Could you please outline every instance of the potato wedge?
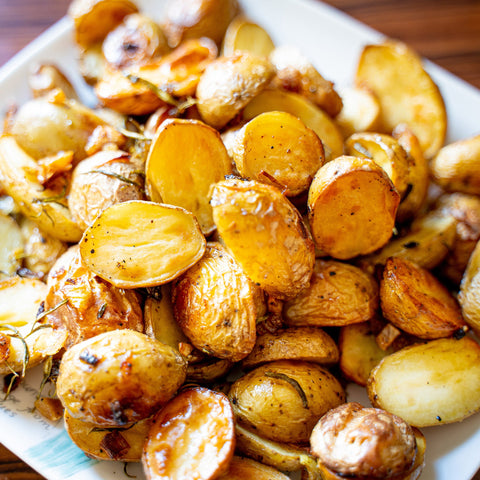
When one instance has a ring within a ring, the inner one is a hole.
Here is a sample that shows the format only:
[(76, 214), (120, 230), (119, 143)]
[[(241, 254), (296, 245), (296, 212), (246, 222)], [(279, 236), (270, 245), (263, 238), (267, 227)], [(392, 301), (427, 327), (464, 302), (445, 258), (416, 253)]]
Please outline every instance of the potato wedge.
[(17, 270), (21, 265), (21, 259), (24, 255), (24, 239), (20, 227), (14, 219), (8, 215), (0, 213), (0, 229), (1, 233), (0, 240), (0, 280), (14, 275)]
[(230, 178), (216, 184), (213, 189), (211, 202), (214, 221), (222, 240), (250, 279), (270, 294), (279, 299), (292, 298), (308, 285), (315, 261), (313, 243), (309, 234), (306, 230), (300, 215), (290, 202), (276, 188), (257, 182)]
[(308, 197), (309, 220), (313, 237), (318, 248), (337, 259), (350, 259), (360, 255), (370, 253), (385, 245), (391, 237), (400, 197), (384, 170), (371, 159), (348, 156), (341, 156), (329, 162), (319, 169), (311, 184)]
[(308, 189), (314, 175), (323, 164), (324, 158), (323, 146), (317, 134), (296, 117), (286, 112), (273, 111), (263, 113), (252, 119), (236, 134), (231, 154), (237, 169), (242, 177), (272, 184), (284, 190), (284, 194), (288, 196), (296, 196)]
[(220, 57), (209, 64), (202, 75), (198, 84), (196, 93), (198, 101), (197, 106), (202, 119), (208, 124), (218, 129), (222, 128), (231, 120), (256, 96), (267, 86), (274, 74), (274, 70), (269, 61), (264, 58), (256, 56), (247, 52), (238, 52), (228, 57)]
[(480, 337), (480, 299), (479, 295), (480, 267), (480, 242), (477, 242), (476, 246), (471, 255), (466, 269), (460, 285), (460, 290), (458, 299), (462, 309), (462, 313), (465, 320)]
[(194, 214), (198, 221), (202, 232), (206, 235), (210, 234), (215, 228), (208, 196), (212, 185), (224, 179), (225, 176), (231, 174), (231, 162), (225, 147), (218, 132), (211, 127), (198, 120), (168, 119), (163, 122), (157, 131), (150, 148), (145, 169), (147, 191), (152, 200), (182, 207)]
[(48, 287), (40, 280), (28, 278), (13, 277), (0, 282), (0, 336), (7, 347), (0, 356), (0, 374), (4, 375), (14, 372), (20, 372), (25, 368), (30, 368), (42, 362), (47, 356), (56, 354), (62, 347), (65, 341), (65, 334), (50, 328), (38, 328), (37, 319), (37, 313), (47, 293)]
[(228, 56), (233, 54), (237, 51), (246, 51), (258, 56), (268, 57), (270, 53), (275, 47), (273, 41), (269, 35), (262, 27), (241, 15), (234, 18), (226, 30), (222, 45), (222, 56)]
[(442, 148), (430, 163), (430, 171), (434, 181), (447, 191), (453, 192), (457, 191), (469, 194), (480, 194), (480, 177), (479, 173), (480, 165), (480, 135), (452, 143)]
[(340, 326), (367, 321), (374, 315), (379, 303), (378, 286), (373, 277), (355, 266), (331, 260), (316, 259), (314, 270), (309, 286), (293, 299), (284, 304), (283, 315), (286, 324), (290, 326)]
[(233, 456), (226, 473), (219, 477), (219, 480), (288, 480), (289, 477), (279, 471), (254, 460), (247, 458)]
[(409, 164), (405, 150), (400, 145), (393, 137), (384, 134), (370, 133), (355, 133), (345, 141), (346, 153), (354, 156), (370, 158), (381, 167), (387, 174), (391, 180), (399, 194), (403, 197), (407, 189), (408, 181)]
[(460, 307), (448, 289), (427, 270), (407, 260), (397, 257), (387, 259), (380, 284), (380, 294), (381, 306), (384, 317), (397, 327), (410, 334), (425, 339), (431, 339), (447, 337), (467, 331), (467, 326), (463, 320)]
[(419, 140), (423, 152), (426, 158), (432, 158), (442, 146), (445, 139), (447, 124), (447, 118), (445, 106), (441, 93), (430, 76), (424, 69), (420, 57), (403, 43), (391, 40), (377, 45), (368, 45), (363, 49), (356, 72), (355, 81), (357, 85), (364, 86), (371, 90), (379, 100), (381, 107), (381, 126), (388, 134), (399, 124), (407, 124)]
[(60, 198), (59, 192), (44, 188), (38, 181), (35, 174), (39, 170), (36, 161), (22, 150), (12, 135), (3, 135), (0, 139), (0, 181), (7, 192), (15, 201), (24, 215), (33, 220), (47, 233), (53, 237), (66, 242), (77, 242), (81, 236), (81, 231), (72, 218), (64, 198)]
[(251, 369), (265, 363), (280, 360), (298, 360), (310, 362), (328, 366), (337, 363), (339, 358), (339, 352), (334, 340), (323, 329), (312, 327), (289, 327), (291, 328), (280, 329), (275, 332), (265, 332), (258, 336), (254, 347), (250, 354), (241, 362), (244, 369)]
[(204, 254), (206, 241), (194, 216), (183, 208), (143, 201), (129, 201), (114, 205), (103, 211), (86, 231), (80, 244), (80, 252), (83, 260), (88, 267), (99, 276), (118, 287), (125, 288), (134, 288), (161, 285), (174, 279), (199, 260)]
[(270, 111), (283, 111), (291, 114), (299, 118), (308, 127), (315, 131), (321, 140), (325, 148), (325, 156), (328, 161), (343, 154), (343, 137), (339, 129), (330, 116), (307, 99), (301, 95), (296, 93), (275, 89), (268, 89), (260, 93), (248, 103), (243, 111), (243, 119), (247, 121), (262, 113)]
[(480, 344), (467, 336), (459, 340), (451, 338), (432, 340), (426, 343), (407, 347), (383, 359), (371, 373), (367, 385), (368, 396), (374, 407), (381, 408), (399, 416), (413, 426), (422, 427), (438, 425), (460, 421), (480, 410)]
[(235, 444), (235, 435), (234, 416), (230, 403), (225, 395), (202, 387), (198, 387), (185, 390), (178, 395), (163, 408), (154, 418), (144, 449), (142, 460), (147, 479), (154, 480), (178, 478), (195, 478), (199, 480), (212, 480), (227, 471), (234, 452)]

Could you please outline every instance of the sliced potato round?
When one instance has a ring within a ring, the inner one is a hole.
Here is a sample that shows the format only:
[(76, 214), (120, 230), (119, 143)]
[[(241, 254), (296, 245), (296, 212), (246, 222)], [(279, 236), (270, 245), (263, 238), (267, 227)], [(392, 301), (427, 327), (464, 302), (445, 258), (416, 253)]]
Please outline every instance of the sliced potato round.
[(381, 107), (381, 125), (386, 132), (390, 132), (399, 124), (407, 124), (419, 140), (424, 156), (430, 158), (434, 156), (442, 146), (445, 139), (447, 124), (447, 115), (442, 95), (430, 76), (424, 69), (420, 57), (403, 43), (391, 41), (376, 45), (368, 45), (363, 49), (357, 69), (355, 81), (357, 85), (365, 86), (371, 90), (379, 100)]
[(459, 340), (451, 338), (432, 340), (426, 343), (407, 347), (383, 359), (371, 373), (367, 385), (369, 399), (374, 407), (381, 408), (401, 417), (412, 426), (422, 427), (438, 425), (460, 421), (480, 410), (480, 344), (467, 336)]
[(143, 201), (129, 201), (114, 205), (103, 211), (86, 231), (80, 244), (81, 256), (86, 265), (99, 276), (118, 287), (132, 288), (161, 285), (174, 279), (199, 260), (205, 252), (206, 241), (194, 216), (183, 208)]
[(195, 478), (199, 480), (213, 480), (228, 470), (228, 466), (233, 456), (235, 445), (235, 435), (234, 416), (230, 403), (225, 395), (202, 387), (198, 387), (185, 390), (179, 394), (172, 400), (155, 416), (145, 444), (142, 460), (147, 479), (152, 480), (165, 480), (175, 478)]
[(385, 245), (391, 237), (400, 197), (384, 170), (373, 161), (367, 158), (360, 158), (349, 156), (341, 156), (329, 162), (319, 169), (311, 184), (308, 197), (309, 220), (313, 237), (318, 248), (337, 259), (349, 259), (359, 255), (370, 253)]
[(480, 277), (480, 242), (477, 242), (476, 246), (472, 253), (460, 285), (459, 300), (462, 309), (462, 313), (466, 322), (471, 326), (478, 335), (480, 335), (480, 291), (479, 287)]
[(427, 270), (407, 260), (397, 257), (391, 257), (386, 262), (380, 287), (381, 306), (384, 317), (397, 327), (410, 334), (425, 339), (433, 339), (451, 336), (457, 331), (466, 331), (467, 327), (462, 317), (461, 310), (456, 300), (444, 285)]
[(229, 467), (226, 473), (219, 477), (219, 480), (289, 480), (288, 476), (273, 468), (256, 461), (249, 458), (233, 457), (229, 465)]
[(246, 275), (234, 259), (220, 243), (208, 243), (204, 256), (192, 267), (175, 280), (172, 290), (172, 299), (176, 321), (195, 347), (213, 356), (235, 362), (240, 360), (250, 353), (255, 343), (256, 335), (257, 307), (256, 303), (259, 296), (259, 289)]
[(150, 149), (146, 165), (146, 188), (152, 200), (182, 207), (194, 214), (198, 221), (202, 232), (206, 235), (210, 234), (215, 228), (208, 196), (212, 185), (218, 182), (231, 173), (231, 162), (218, 131), (198, 120), (168, 119), (163, 122), (157, 131)]
[(309, 234), (306, 230), (300, 215), (290, 202), (274, 187), (257, 182), (230, 178), (216, 184), (213, 189), (211, 202), (213, 209), (213, 217), (221, 238), (249, 278), (270, 294), (281, 299), (292, 298), (308, 285), (315, 261), (313, 243)]
[(293, 299), (284, 304), (283, 315), (286, 324), (292, 326), (339, 326), (366, 321), (372, 317), (378, 307), (378, 286), (374, 279), (371, 275), (352, 265), (331, 260), (325, 260), (317, 259), (309, 286)]
[(0, 213), (0, 229), (1, 233), (0, 240), (0, 279), (6, 278), (14, 275), (17, 270), (21, 265), (21, 259), (24, 253), (24, 241), (20, 227), (14, 219), (8, 215)]
[(326, 159), (330, 160), (343, 154), (343, 137), (338, 127), (328, 114), (301, 95), (297, 93), (275, 89), (268, 89), (260, 93), (248, 103), (243, 111), (243, 119), (248, 121), (260, 114), (264, 112), (273, 111), (283, 111), (291, 114), (299, 118), (308, 127), (315, 131), (321, 140), (325, 148)]

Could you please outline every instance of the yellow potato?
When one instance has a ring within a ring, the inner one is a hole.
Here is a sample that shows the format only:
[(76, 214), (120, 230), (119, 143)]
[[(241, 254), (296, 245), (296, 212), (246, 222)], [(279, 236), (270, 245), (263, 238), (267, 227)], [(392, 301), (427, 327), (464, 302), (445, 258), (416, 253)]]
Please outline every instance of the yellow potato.
[(480, 345), (470, 337), (465, 337), (459, 340), (451, 338), (432, 340), (426, 343), (407, 347), (383, 359), (371, 373), (367, 384), (368, 394), (372, 405), (399, 416), (413, 426), (422, 427), (438, 425), (460, 421), (480, 410)]
[(229, 465), (229, 467), (226, 473), (219, 477), (219, 480), (287, 480), (290, 478), (279, 471), (254, 460), (248, 458), (238, 457), (233, 457)]
[(308, 197), (309, 221), (312, 233), (316, 246), (327, 254), (338, 259), (349, 259), (359, 255), (371, 253), (386, 244), (391, 237), (400, 197), (384, 170), (371, 159), (348, 156), (341, 156), (329, 162), (319, 169), (311, 184)]
[(471, 255), (466, 269), (460, 285), (460, 290), (458, 299), (462, 308), (462, 313), (465, 320), (478, 335), (480, 335), (480, 303), (479, 288), (478, 286), (480, 278), (480, 242), (477, 242), (476, 246)]
[(442, 146), (445, 139), (447, 124), (446, 110), (442, 96), (438, 88), (423, 67), (420, 57), (403, 43), (391, 41), (376, 45), (368, 45), (363, 49), (356, 72), (355, 80), (357, 85), (365, 86), (373, 92), (380, 102), (381, 108), (381, 127), (389, 134), (398, 124), (406, 124), (418, 138), (425, 157), (430, 158), (434, 156)]
[(213, 189), (211, 203), (213, 210), (213, 218), (223, 242), (243, 269), (248, 277), (268, 293), (280, 299), (292, 298), (308, 285), (315, 261), (313, 243), (309, 234), (306, 230), (300, 215), (290, 202), (276, 188), (257, 182), (230, 178), (216, 184)]
[(230, 360), (210, 358), (206, 357), (204, 361), (194, 362), (189, 362), (187, 369), (187, 382), (197, 383), (203, 385), (210, 385), (226, 376), (229, 372), (233, 365), (234, 364)]
[(20, 227), (14, 219), (8, 215), (0, 213), (0, 229), (1, 233), (0, 240), (0, 280), (14, 275), (17, 270), (21, 265), (21, 259), (24, 254), (24, 239)]
[(134, 288), (159, 285), (169, 282), (181, 274), (201, 258), (205, 250), (206, 241), (200, 230), (198, 223), (193, 215), (180, 207), (143, 201), (129, 201), (110, 206), (99, 215), (93, 225), (86, 229), (80, 245), (81, 256), (86, 265), (97, 275), (118, 287), (125, 288)]
[(211, 127), (198, 120), (168, 119), (163, 122), (157, 131), (150, 148), (145, 169), (147, 190), (152, 200), (182, 207), (194, 214), (198, 221), (202, 232), (206, 235), (210, 234), (215, 228), (208, 196), (212, 185), (231, 173), (231, 162), (218, 132)]

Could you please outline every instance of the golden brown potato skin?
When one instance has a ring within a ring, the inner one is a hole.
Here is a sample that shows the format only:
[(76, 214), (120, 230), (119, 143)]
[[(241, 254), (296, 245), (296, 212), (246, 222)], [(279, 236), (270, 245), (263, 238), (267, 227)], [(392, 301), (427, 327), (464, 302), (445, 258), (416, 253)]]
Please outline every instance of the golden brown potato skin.
[(480, 335), (480, 297), (479, 293), (480, 269), (480, 242), (479, 242), (472, 253), (460, 285), (459, 300), (465, 320), (478, 335)]
[(300, 292), (295, 298), (284, 304), (283, 314), (286, 324), (292, 326), (342, 326), (369, 320), (374, 314), (379, 305), (378, 286), (373, 277), (356, 266), (332, 260), (317, 259), (309, 287)]
[(357, 402), (349, 402), (329, 411), (321, 418), (314, 428), (310, 440), (313, 454), (319, 457), (319, 461), (333, 471), (342, 475), (384, 479), (394, 477), (408, 471), (414, 462), (416, 453), (416, 445), (415, 436), (411, 427), (399, 417), (379, 409), (371, 408), (365, 408)]
[(227, 472), (218, 479), (221, 480), (288, 480), (289, 477), (277, 470), (249, 458), (239, 457), (234, 456), (231, 461)]
[(229, 398), (233, 404), (238, 421), (249, 428), (254, 428), (259, 435), (279, 442), (304, 443), (308, 442), (312, 429), (320, 417), (330, 409), (339, 405), (345, 401), (345, 394), (338, 380), (330, 373), (318, 365), (307, 362), (286, 360), (268, 363), (257, 368), (235, 381), (229, 392)]
[(257, 299), (260, 295), (259, 289), (244, 273), (240, 267), (220, 243), (208, 243), (206, 251), (202, 259), (175, 281), (172, 290), (172, 298), (175, 317), (183, 331), (195, 347), (216, 357), (237, 361), (245, 357), (254, 347), (256, 335)]
[(185, 379), (186, 363), (182, 356), (172, 348), (141, 333), (130, 330), (113, 330), (81, 342), (67, 351), (62, 358), (57, 385), (57, 393), (64, 406), (73, 417), (94, 423), (100, 426), (125, 426), (142, 420), (150, 416), (170, 400)]

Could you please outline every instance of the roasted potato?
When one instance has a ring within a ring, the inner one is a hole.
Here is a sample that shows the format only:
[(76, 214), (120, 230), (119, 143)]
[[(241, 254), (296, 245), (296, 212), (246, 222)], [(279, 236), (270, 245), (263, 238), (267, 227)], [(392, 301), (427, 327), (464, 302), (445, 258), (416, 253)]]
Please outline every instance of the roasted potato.
[(77, 94), (71, 83), (58, 67), (52, 64), (39, 64), (34, 67), (28, 78), (28, 82), (34, 98), (43, 96), (53, 90), (58, 89), (62, 90), (66, 97), (78, 100)]
[(219, 477), (219, 480), (287, 480), (290, 478), (279, 471), (254, 460), (248, 458), (238, 457), (234, 456), (230, 462), (229, 467), (226, 473)]
[(198, 221), (202, 232), (206, 235), (212, 233), (215, 228), (212, 216), (212, 208), (209, 202), (209, 193), (212, 186), (231, 173), (231, 162), (227, 152), (218, 132), (211, 127), (198, 120), (169, 119), (164, 121), (157, 131), (148, 155), (145, 171), (146, 177), (146, 188), (152, 200), (182, 207), (194, 214)]
[(24, 255), (24, 240), (20, 226), (18, 224), (11, 216), (0, 213), (0, 229), (1, 233), (0, 240), (0, 280), (14, 275), (17, 270), (21, 265), (21, 260)]
[(254, 181), (247, 181), (234, 178), (230, 178), (216, 184), (213, 189), (211, 203), (213, 210), (213, 218), (222, 240), (250, 279), (270, 294), (280, 299), (292, 298), (308, 285), (315, 261), (313, 243), (309, 234), (306, 230), (300, 215), (290, 202), (274, 187)]
[(317, 170), (323, 165), (324, 159), (323, 145), (316, 133), (305, 125), (300, 119), (286, 112), (264, 112), (252, 119), (236, 133), (231, 148), (231, 155), (235, 163), (236, 168), (242, 177), (272, 184), (284, 190), (284, 194), (288, 196), (296, 196), (307, 190)]
[(102, 51), (102, 44), (98, 43), (81, 50), (78, 55), (78, 65), (79, 71), (83, 78), (88, 84), (93, 86), (100, 81), (103, 77), (107, 64)]
[(233, 405), (237, 420), (242, 425), (248, 428), (252, 428), (261, 436), (275, 441), (300, 444), (308, 442), (312, 429), (320, 417), (330, 409), (339, 405), (345, 401), (345, 394), (338, 380), (329, 372), (317, 364), (306, 362), (285, 360), (270, 363), (260, 366), (236, 380), (230, 388), (228, 395)]
[(368, 396), (374, 407), (381, 408), (402, 418), (412, 426), (421, 427), (438, 425), (460, 421), (480, 410), (480, 345), (470, 337), (466, 336), (461, 339), (447, 338), (432, 340), (426, 343), (406, 347), (384, 358), (371, 373), (367, 385)]
[(480, 279), (480, 242), (477, 242), (476, 246), (471, 255), (466, 269), (460, 285), (460, 290), (458, 298), (462, 309), (462, 313), (465, 320), (480, 337), (480, 301), (478, 284)]
[(195, 478), (199, 480), (212, 480), (220, 476), (227, 471), (234, 452), (235, 444), (235, 435), (234, 416), (230, 403), (225, 395), (202, 387), (197, 387), (184, 390), (172, 400), (155, 416), (145, 444), (142, 460), (147, 479), (152, 480), (160, 478)]
[(143, 201), (129, 201), (110, 206), (99, 215), (93, 225), (87, 228), (80, 243), (80, 252), (85, 265), (97, 275), (118, 287), (125, 288), (134, 288), (161, 285), (174, 279), (199, 260), (204, 254), (206, 241), (194, 216), (189, 212), (182, 208), (169, 205)]
[(308, 196), (309, 222), (316, 246), (330, 256), (340, 260), (350, 259), (356, 256), (373, 252), (387, 243), (391, 236), (400, 199), (399, 195), (385, 171), (372, 160), (350, 156), (341, 156), (329, 162), (319, 169), (312, 182)]
[(77, 344), (68, 350), (62, 357), (57, 384), (57, 394), (64, 406), (72, 417), (97, 424), (98, 426), (113, 427), (127, 426), (147, 418), (156, 412), (172, 398), (185, 380), (186, 370), (186, 363), (182, 356), (172, 348), (141, 333), (131, 330), (115, 330), (101, 334)]

